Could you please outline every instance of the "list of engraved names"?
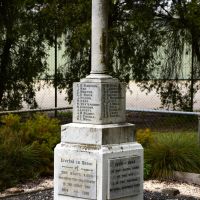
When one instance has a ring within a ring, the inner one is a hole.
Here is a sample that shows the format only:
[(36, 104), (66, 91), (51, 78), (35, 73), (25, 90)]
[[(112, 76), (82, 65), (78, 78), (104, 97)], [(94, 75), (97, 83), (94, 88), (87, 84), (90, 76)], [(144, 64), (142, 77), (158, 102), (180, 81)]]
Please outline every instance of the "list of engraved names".
[(122, 108), (122, 94), (121, 85), (119, 84), (103, 84), (102, 87), (102, 92), (103, 110), (103, 116), (104, 118), (115, 117), (120, 117), (120, 115)]
[[(76, 86), (76, 94), (75, 92), (76, 98), (75, 96), (76, 120), (79, 121), (85, 121), (90, 122), (101, 119), (112, 118), (117, 118), (121, 117), (121, 114), (124, 109), (122, 105), (124, 104), (125, 98), (122, 93), (121, 84), (117, 83), (106, 83), (102, 84), (92, 83), (77, 83)], [(98, 116), (99, 118), (96, 117)]]
[(66, 157), (60, 157), (59, 183), (58, 188), (59, 194), (90, 199), (96, 199), (96, 160), (78, 158), (78, 157), (74, 158)]
[(76, 92), (77, 98), (76, 104), (77, 110), (77, 120), (90, 121), (92, 121), (95, 117), (95, 110), (99, 108), (100, 106), (99, 102), (96, 101), (96, 96), (98, 93), (98, 88), (96, 84), (88, 84), (78, 83), (77, 86)]

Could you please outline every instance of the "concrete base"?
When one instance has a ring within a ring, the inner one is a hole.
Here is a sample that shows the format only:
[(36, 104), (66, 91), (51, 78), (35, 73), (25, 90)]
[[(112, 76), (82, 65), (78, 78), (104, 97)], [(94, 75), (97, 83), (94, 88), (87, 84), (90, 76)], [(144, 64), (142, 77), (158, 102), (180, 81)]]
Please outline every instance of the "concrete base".
[(174, 176), (173, 178), (178, 181), (182, 181), (190, 184), (195, 184), (200, 185), (200, 174), (192, 173), (184, 172), (174, 171)]
[(77, 144), (61, 143), (57, 145), (55, 149), (54, 162), (54, 200), (73, 200), (77, 199), (81, 200), (90, 199), (105, 200), (109, 199), (130, 200), (143, 200), (143, 149), (141, 145), (135, 142), (126, 143), (103, 145), (81, 144)]

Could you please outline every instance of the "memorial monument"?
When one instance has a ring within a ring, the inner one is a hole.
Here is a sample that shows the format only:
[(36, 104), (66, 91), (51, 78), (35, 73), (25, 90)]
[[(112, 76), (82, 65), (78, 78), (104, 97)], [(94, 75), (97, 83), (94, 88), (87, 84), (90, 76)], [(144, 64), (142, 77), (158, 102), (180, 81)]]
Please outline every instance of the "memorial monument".
[(54, 164), (54, 200), (80, 200), (91, 199), (104, 200), (108, 199), (131, 200), (143, 200), (143, 147), (134, 140), (134, 125), (126, 123), (125, 116), (125, 85), (117, 80), (106, 74), (107, 70), (108, 24), (108, 0), (92, 0), (92, 56), (91, 71), (90, 75), (83, 79), (78, 83), (74, 83), (73, 92), (73, 123), (63, 125), (61, 129), (61, 142), (55, 147)]

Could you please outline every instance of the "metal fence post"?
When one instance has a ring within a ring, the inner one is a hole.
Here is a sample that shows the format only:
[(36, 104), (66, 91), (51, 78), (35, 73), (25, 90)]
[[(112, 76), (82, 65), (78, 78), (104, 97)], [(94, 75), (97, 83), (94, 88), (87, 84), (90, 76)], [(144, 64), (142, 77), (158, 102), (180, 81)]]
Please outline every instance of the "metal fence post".
[(198, 114), (198, 143), (200, 147), (200, 114)]

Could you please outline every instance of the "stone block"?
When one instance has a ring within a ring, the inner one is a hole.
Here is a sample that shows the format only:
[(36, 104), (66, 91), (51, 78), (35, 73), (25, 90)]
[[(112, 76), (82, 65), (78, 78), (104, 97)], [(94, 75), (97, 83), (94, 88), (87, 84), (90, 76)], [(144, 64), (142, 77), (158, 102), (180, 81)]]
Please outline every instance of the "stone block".
[(95, 80), (90, 79), (86, 79), (82, 82), (74, 83), (73, 90), (73, 122), (77, 123), (98, 124), (103, 124), (124, 123), (125, 121), (125, 84), (119, 82), (114, 79), (109, 81), (95, 82)]
[(70, 124), (62, 125), (61, 130), (61, 142), (71, 143), (90, 144), (100, 145), (111, 144), (118, 144), (128, 142), (133, 142), (134, 140), (134, 125), (129, 123), (119, 124), (96, 125), (89, 124), (71, 123)]
[(77, 200), (75, 199), (84, 200), (88, 199), (105, 200), (109, 199), (128, 200), (143, 200), (143, 150), (141, 145), (135, 142), (129, 142), (131, 143), (103, 145), (93, 145), (60, 143), (56, 147), (54, 153), (55, 162), (54, 163), (54, 200)]

